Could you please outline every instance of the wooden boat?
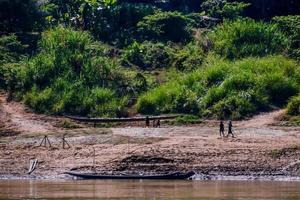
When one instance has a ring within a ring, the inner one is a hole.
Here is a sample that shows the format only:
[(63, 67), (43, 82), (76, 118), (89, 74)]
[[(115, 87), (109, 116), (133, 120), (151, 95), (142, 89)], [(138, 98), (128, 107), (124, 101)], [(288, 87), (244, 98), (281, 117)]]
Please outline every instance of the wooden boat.
[(124, 174), (120, 175), (104, 175), (92, 173), (86, 173), (70, 172), (66, 172), (66, 174), (74, 176), (78, 178), (85, 179), (152, 179), (176, 180), (181, 180), (188, 179), (194, 175), (195, 173), (192, 171), (186, 173), (176, 172), (167, 174), (153, 175), (128, 175)]

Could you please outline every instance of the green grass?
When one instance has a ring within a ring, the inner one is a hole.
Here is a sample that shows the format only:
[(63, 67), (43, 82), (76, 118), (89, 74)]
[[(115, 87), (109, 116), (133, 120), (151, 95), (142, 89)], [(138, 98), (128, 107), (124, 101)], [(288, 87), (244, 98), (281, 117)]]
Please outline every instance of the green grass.
[(289, 40), (279, 29), (276, 25), (271, 23), (257, 22), (251, 19), (239, 19), (235, 21), (226, 21), (221, 25), (220, 25), (213, 31), (209, 33), (209, 37), (213, 43), (213, 50), (220, 55), (230, 59), (236, 59), (251, 56), (263, 56), (276, 53), (282, 53), (288, 49), (289, 44)]
[(198, 124), (202, 122), (200, 118), (198, 117), (200, 116), (190, 115), (183, 115), (178, 117), (173, 120), (168, 121), (165, 123), (172, 125), (187, 125)]
[(287, 106), (287, 114), (293, 116), (300, 116), (300, 93), (299, 95), (292, 98), (290, 100)]
[(300, 72), (298, 63), (282, 56), (270, 56), (262, 58), (249, 58), (237, 61), (218, 60), (206, 65), (203, 69), (200, 69), (170, 81), (146, 93), (139, 98), (136, 105), (138, 111), (145, 114), (178, 113), (196, 114), (204, 117), (240, 119), (254, 114), (260, 111), (268, 109), (271, 105), (281, 106), (285, 105), (290, 97), (298, 93), (300, 89), (298, 80)]

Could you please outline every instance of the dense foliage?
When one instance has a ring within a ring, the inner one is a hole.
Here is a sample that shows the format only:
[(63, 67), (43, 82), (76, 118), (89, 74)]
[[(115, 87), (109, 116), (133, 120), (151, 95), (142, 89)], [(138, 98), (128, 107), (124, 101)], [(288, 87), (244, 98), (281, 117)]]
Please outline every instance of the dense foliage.
[(121, 69), (117, 61), (109, 57), (109, 49), (104, 45), (94, 41), (88, 33), (75, 31), (71, 29), (66, 29), (62, 27), (57, 28), (44, 32), (39, 45), (40, 52), (23, 65), (25, 66), (19, 66), (18, 74), (20, 79), (18, 81), (19, 86), (24, 94), (24, 99), (26, 104), (38, 112), (55, 113), (66, 113), (97, 116), (120, 116), (125, 115), (124, 108), (127, 104), (128, 99), (126, 95), (134, 96), (134, 92), (139, 89), (138, 84), (134, 84), (134, 79), (137, 74), (133, 72), (131, 74)]
[(48, 25), (53, 26), (63, 23), (68, 26), (71, 25), (75, 27), (90, 31), (95, 37), (103, 41), (111, 43), (115, 45), (122, 46), (130, 44), (136, 36), (136, 25), (145, 16), (153, 14), (156, 8), (145, 4), (131, 4), (125, 3), (116, 5), (115, 1), (108, 1), (104, 2), (100, 1), (84, 1), (86, 0), (69, 1), (65, 2), (60, 0), (51, 0), (43, 6), (43, 10), (46, 11), (47, 16), (46, 18)]
[(148, 40), (170, 41), (175, 42), (188, 42), (191, 38), (191, 29), (190, 25), (191, 21), (185, 16), (178, 12), (156, 12), (155, 14), (144, 17), (138, 24), (138, 30), (142, 38)]
[(216, 0), (205, 0), (207, 1), (203, 2), (201, 6), (205, 13), (212, 17), (220, 18), (233, 19), (234, 19), (240, 16), (243, 10), (250, 5), (251, 4), (249, 4), (242, 2), (229, 2), (225, 0), (220, 1)]
[(290, 97), (298, 93), (300, 89), (299, 79), (300, 75), (300, 71), (298, 65), (295, 61), (287, 59), (281, 56), (273, 56), (275, 57), (257, 58), (249, 58), (233, 62), (222, 60), (212, 63), (208, 63), (206, 68), (184, 75), (182, 78), (176, 78), (153, 90), (148, 92), (140, 97), (137, 104), (137, 108), (139, 112), (147, 114), (155, 114), (172, 112), (179, 113), (193, 113), (208, 117), (228, 118), (237, 119), (254, 114), (260, 110), (268, 109), (269, 105), (280, 105), (285, 104)]
[(93, 116), (125, 116), (129, 113), (134, 114), (186, 113), (206, 117), (239, 119), (270, 108), (287, 106), (290, 114), (297, 115), (298, 97), (292, 97), (299, 94), (300, 75), (299, 62), (300, 53), (299, 46), (300, 20), (299, 15), (293, 15), (300, 7), (295, 1), (229, 0), (169, 0), (163, 1), (127, 0), (2, 0), (0, 6), (0, 88), (7, 91), (9, 99), (24, 101), (29, 107), (38, 112), (56, 114), (67, 114)]
[(9, 36), (4, 36), (0, 38), (0, 53), (1, 51), (0, 58), (0, 88), (7, 88), (9, 84), (10, 81), (11, 83), (11, 78), (10, 74), (12, 74), (17, 70), (14, 68), (15, 64), (10, 64), (13, 63), (20, 62), (21, 60), (26, 58), (25, 51), (26, 53), (26, 46), (20, 43), (15, 35), (7, 35)]
[(292, 57), (296, 58), (296, 59), (300, 60), (300, 15), (297, 15), (293, 16), (285, 16), (275, 17), (274, 16), (273, 21), (278, 24), (279, 28), (289, 37), (291, 41), (291, 45), (289, 51)]
[(43, 15), (42, 11), (38, 8), (38, 4), (36, 0), (1, 0), (0, 3), (0, 33), (7, 33), (20, 32), (25, 31), (40, 30), (44, 24)]
[(299, 117), (300, 113), (300, 95), (297, 96), (292, 98), (288, 104), (287, 107), (287, 112), (289, 115), (293, 115), (297, 116), (298, 115)]
[(123, 61), (125, 65), (135, 65), (144, 70), (147, 69), (166, 68), (170, 66), (174, 56), (174, 52), (171, 47), (167, 47), (169, 46), (162, 44), (164, 43), (159, 43), (145, 42), (141, 44), (135, 42), (127, 48), (125, 50), (123, 56)]

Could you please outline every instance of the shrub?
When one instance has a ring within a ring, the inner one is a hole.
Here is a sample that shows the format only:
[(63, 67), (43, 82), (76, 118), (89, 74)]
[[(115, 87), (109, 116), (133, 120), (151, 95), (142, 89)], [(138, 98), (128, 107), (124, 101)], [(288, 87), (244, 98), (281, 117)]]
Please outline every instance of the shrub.
[(273, 20), (284, 33), (289, 37), (291, 41), (291, 45), (289, 51), (290, 55), (298, 60), (300, 60), (300, 20), (300, 15), (295, 15), (291, 16), (278, 16), (273, 18)]
[(161, 113), (176, 112), (171, 108), (174, 107), (173, 101), (178, 97), (182, 90), (179, 84), (175, 82), (171, 82), (169, 83), (164, 85), (146, 93), (146, 94), (142, 95), (139, 97), (136, 105), (138, 113), (139, 112), (145, 114), (157, 114)]
[(149, 15), (143, 18), (138, 24), (138, 30), (142, 38), (148, 40), (159, 40), (163, 41), (182, 42), (187, 42), (191, 39), (192, 35), (190, 24), (192, 21), (185, 16), (178, 12), (163, 12), (159, 11), (152, 15)]
[(192, 20), (192, 27), (195, 28), (211, 28), (215, 26), (221, 22), (221, 20), (216, 18), (214, 18), (203, 16), (203, 14), (201, 13), (189, 13), (191, 14), (187, 14), (186, 17), (191, 20)]
[(236, 1), (231, 2), (227, 2), (227, 0), (218, 1), (214, 0), (206, 0), (201, 4), (201, 8), (204, 10), (205, 14), (209, 15), (209, 16), (222, 19), (222, 18), (233, 19), (234, 19), (240, 16), (243, 10), (250, 5), (251, 4), (249, 4), (242, 2), (234, 2)]
[(6, 63), (10, 63), (17, 62), (22, 59), (23, 56), (21, 55), (25, 54), (25, 53), (27, 46), (20, 43), (15, 35), (11, 34), (12, 35), (5, 35), (0, 37), (0, 66), (1, 66)]
[(287, 107), (287, 114), (296, 116), (300, 116), (300, 95), (299, 95), (297, 96), (296, 96), (290, 99), (288, 104)]
[(208, 35), (213, 42), (213, 50), (220, 55), (230, 59), (234, 59), (241, 58), (249, 56), (262, 56), (270, 54), (281, 53), (287, 49), (289, 42), (287, 38), (278, 28), (275, 24), (267, 24), (263, 22), (257, 22), (253, 20), (249, 19), (239, 19), (235, 21), (225, 21), (223, 25), (219, 25), (213, 32)]
[[(19, 69), (17, 64), (16, 63), (22, 61), (20, 60), (25, 60), (26, 56), (25, 52), (27, 47), (27, 46), (22, 44), (18, 40), (16, 36), (12, 34), (13, 35), (5, 35), (0, 37), (0, 88), (5, 89), (9, 89), (6, 87), (11, 86), (14, 84), (17, 84), (14, 80), (16, 70)], [(8, 84), (10, 83), (14, 83), (12, 84)]]
[(189, 71), (194, 69), (200, 66), (202, 63), (204, 59), (204, 53), (201, 47), (195, 44), (191, 43), (189, 43), (189, 44), (185, 46), (176, 53), (173, 62), (173, 66), (177, 69), (183, 71)]
[(288, 99), (297, 93), (299, 89), (294, 81), (294, 80), (284, 76), (282, 73), (275, 73), (271, 74), (267, 74), (263, 76), (260, 83), (262, 88), (269, 97), (269, 100), (273, 103), (277, 105), (282, 105), (286, 104)]
[(147, 69), (166, 68), (170, 66), (171, 64), (171, 60), (173, 60), (173, 55), (174, 53), (172, 49), (166, 45), (159, 43), (145, 42), (141, 44), (135, 42), (127, 48), (124, 53), (122, 57), (123, 63), (127, 64), (130, 63), (135, 65), (142, 69)]

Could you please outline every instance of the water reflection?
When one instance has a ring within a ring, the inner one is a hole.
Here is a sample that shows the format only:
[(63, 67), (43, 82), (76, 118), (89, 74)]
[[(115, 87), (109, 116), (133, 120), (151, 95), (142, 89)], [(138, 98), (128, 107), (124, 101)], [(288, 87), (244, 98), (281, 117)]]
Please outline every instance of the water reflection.
[(278, 199), (293, 200), (300, 199), (300, 183), (296, 182), (246, 181), (123, 181), (109, 180), (87, 181), (46, 181), (24, 180), (0, 180), (0, 199), (69, 199), (157, 199), (200, 199), (223, 200), (248, 200), (257, 199), (280, 200)]

